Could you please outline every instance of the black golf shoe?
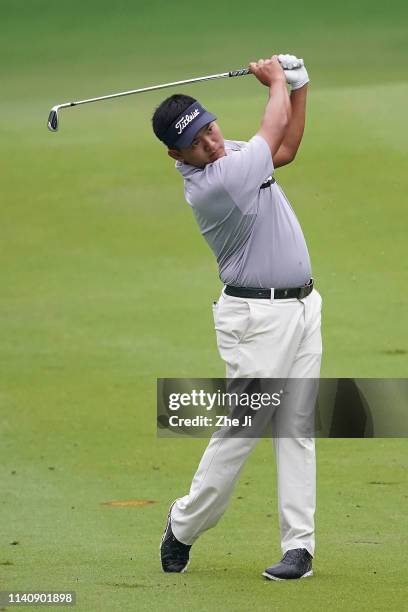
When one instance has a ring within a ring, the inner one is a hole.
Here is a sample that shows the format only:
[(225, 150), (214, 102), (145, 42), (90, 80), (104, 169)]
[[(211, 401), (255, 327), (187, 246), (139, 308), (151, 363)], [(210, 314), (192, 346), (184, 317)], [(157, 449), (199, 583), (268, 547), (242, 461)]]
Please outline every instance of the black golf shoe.
[(189, 554), (191, 546), (181, 543), (173, 534), (171, 526), (171, 505), (169, 512), (167, 522), (160, 545), (160, 552), (162, 568), (164, 572), (175, 572), (180, 573), (185, 571), (189, 562)]
[(313, 558), (307, 550), (303, 548), (289, 550), (285, 553), (281, 561), (277, 564), (265, 570), (262, 575), (268, 579), (278, 581), (283, 580), (304, 578), (313, 576), (312, 563), (312, 558)]

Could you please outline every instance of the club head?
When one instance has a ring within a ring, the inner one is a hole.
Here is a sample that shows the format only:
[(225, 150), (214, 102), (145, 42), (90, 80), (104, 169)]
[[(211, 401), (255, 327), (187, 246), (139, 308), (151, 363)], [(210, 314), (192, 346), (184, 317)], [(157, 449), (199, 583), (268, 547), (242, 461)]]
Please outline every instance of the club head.
[(50, 131), (55, 132), (58, 130), (58, 112), (59, 108), (58, 106), (54, 106), (51, 110), (49, 114), (47, 126)]

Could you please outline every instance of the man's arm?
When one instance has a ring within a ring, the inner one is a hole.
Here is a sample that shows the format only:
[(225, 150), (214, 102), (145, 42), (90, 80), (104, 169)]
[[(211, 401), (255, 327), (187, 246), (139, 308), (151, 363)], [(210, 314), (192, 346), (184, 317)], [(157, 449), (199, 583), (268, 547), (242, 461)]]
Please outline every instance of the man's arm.
[(269, 88), (269, 100), (265, 108), (259, 131), (241, 150), (231, 155), (225, 155), (212, 164), (208, 164), (205, 169), (207, 176), (213, 187), (214, 192), (217, 184), (229, 194), (232, 205), (238, 207), (245, 215), (253, 212), (260, 186), (273, 172), (273, 156), (278, 150), (283, 140), (290, 118), (290, 103), (285, 74), (275, 55), (271, 59), (257, 61), (249, 65), (251, 71), (262, 84)]
[(268, 144), (271, 151), (272, 157), (276, 154), (280, 147), (284, 137), (290, 121), (291, 107), (287, 90), (285, 74), (277, 59), (277, 55), (267, 60), (260, 60), (256, 63), (251, 63), (249, 67), (251, 71), (262, 84), (269, 87), (269, 100), (266, 106), (258, 134), (263, 137)]
[(273, 158), (274, 167), (276, 168), (290, 163), (295, 157), (300, 145), (304, 131), (306, 110), (306, 102), (308, 85), (306, 83), (303, 87), (292, 91), (290, 96), (291, 112), (291, 118), (280, 146)]

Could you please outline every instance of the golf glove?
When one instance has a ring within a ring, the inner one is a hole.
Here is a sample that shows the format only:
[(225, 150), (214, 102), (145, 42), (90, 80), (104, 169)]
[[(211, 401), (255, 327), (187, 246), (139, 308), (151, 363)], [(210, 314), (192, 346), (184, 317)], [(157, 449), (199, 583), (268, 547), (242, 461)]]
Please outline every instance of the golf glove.
[(292, 90), (299, 89), (309, 82), (309, 77), (306, 69), (304, 65), (303, 59), (300, 59), (293, 55), (287, 54), (281, 54), (277, 56), (285, 74), (287, 83), (290, 85)]

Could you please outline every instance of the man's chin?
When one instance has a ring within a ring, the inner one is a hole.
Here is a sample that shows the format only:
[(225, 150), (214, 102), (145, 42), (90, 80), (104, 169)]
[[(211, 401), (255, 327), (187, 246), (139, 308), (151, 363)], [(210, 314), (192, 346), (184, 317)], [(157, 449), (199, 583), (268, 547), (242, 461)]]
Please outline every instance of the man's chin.
[(214, 163), (212, 162), (216, 161), (222, 157), (226, 155), (225, 151), (223, 148), (222, 150), (217, 152), (217, 153), (210, 157), (210, 162), (208, 163)]

